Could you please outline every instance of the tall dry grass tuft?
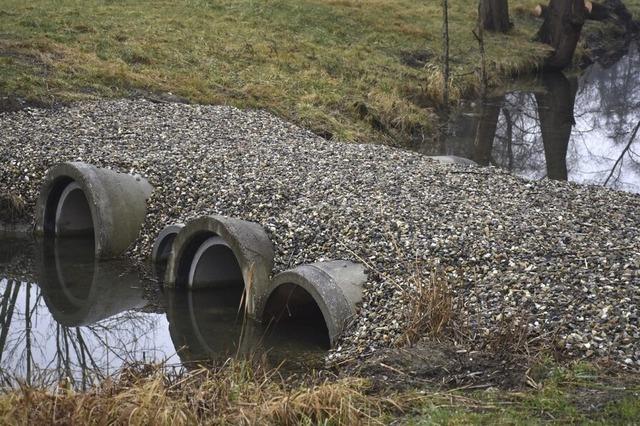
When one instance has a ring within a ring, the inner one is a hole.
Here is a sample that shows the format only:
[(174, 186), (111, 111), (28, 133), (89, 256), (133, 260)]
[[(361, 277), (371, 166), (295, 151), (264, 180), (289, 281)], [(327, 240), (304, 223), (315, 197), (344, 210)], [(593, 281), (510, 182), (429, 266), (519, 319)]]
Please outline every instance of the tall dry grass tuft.
[(421, 338), (426, 336), (437, 339), (449, 331), (455, 317), (452, 292), (445, 273), (435, 268), (425, 277), (420, 269), (413, 276), (413, 285), (405, 294), (408, 306), (406, 317), (406, 330), (400, 338), (399, 344), (413, 344)]
[(11, 224), (16, 223), (26, 217), (26, 202), (19, 196), (12, 194), (0, 193), (0, 221), (4, 221)]
[(25, 387), (0, 394), (0, 424), (16, 425), (49, 424), (73, 425), (80, 424), (182, 425), (201, 424), (241, 424), (245, 425), (264, 424), (327, 424), (346, 425), (380, 423), (378, 420), (391, 405), (378, 398), (367, 394), (368, 384), (364, 379), (320, 379), (316, 377), (303, 384), (287, 383), (276, 370), (267, 370), (257, 363), (231, 360), (216, 368), (174, 373), (162, 366), (132, 366), (123, 370), (116, 378), (106, 380), (91, 390), (79, 392), (61, 385), (54, 389)]

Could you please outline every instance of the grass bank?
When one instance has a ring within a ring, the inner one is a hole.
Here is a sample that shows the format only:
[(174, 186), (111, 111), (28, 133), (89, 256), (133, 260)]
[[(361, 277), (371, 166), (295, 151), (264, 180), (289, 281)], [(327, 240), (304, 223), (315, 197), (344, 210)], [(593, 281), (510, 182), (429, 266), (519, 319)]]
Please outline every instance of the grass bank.
[(84, 392), (77, 391), (61, 386), (53, 390), (27, 386), (0, 394), (0, 423), (10, 425), (43, 424), (149, 424), (166, 425), (199, 424), (328, 424), (344, 425), (397, 423), (402, 424), (534, 424), (551, 422), (565, 424), (606, 423), (631, 424), (640, 418), (640, 388), (624, 378), (613, 375), (593, 365), (577, 364), (565, 368), (539, 365), (535, 373), (528, 373), (521, 388), (506, 390), (483, 384), (471, 384), (453, 389), (439, 388), (435, 386), (397, 390), (375, 384), (384, 378), (336, 377), (311, 377), (301, 382), (283, 379), (276, 371), (266, 371), (250, 363), (234, 361), (212, 370), (204, 369), (182, 374), (170, 374), (155, 366), (129, 367), (116, 377)]
[[(323, 135), (348, 141), (375, 142), (407, 141), (412, 135), (429, 135), (436, 121), (434, 110), (440, 101), (443, 79), (440, 71), (441, 31), (441, 3), (411, 0), (218, 0), (143, 1), (139, 0), (36, 0), (28, 2), (4, 0), (0, 4), (0, 94), (16, 96), (42, 104), (105, 97), (131, 96), (140, 93), (170, 93), (193, 102), (235, 105), (242, 108), (263, 108)], [(488, 66), (494, 83), (504, 75), (528, 72), (537, 66), (546, 52), (544, 46), (529, 41), (541, 23), (527, 13), (538, 0), (510, 0), (515, 29), (508, 35), (487, 35)], [(476, 17), (476, 0), (459, 0), (451, 3), (452, 99), (471, 93), (479, 86), (479, 51), (472, 32)]]

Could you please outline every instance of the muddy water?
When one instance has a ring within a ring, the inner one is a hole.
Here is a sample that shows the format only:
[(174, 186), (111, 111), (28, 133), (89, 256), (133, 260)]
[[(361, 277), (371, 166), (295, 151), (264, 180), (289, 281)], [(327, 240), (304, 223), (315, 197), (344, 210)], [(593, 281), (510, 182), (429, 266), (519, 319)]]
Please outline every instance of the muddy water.
[(125, 261), (96, 262), (93, 257), (93, 241), (61, 240), (45, 243), (21, 239), (0, 239), (0, 386), (14, 386), (21, 381), (36, 384), (52, 385), (64, 380), (79, 388), (87, 387), (132, 362), (161, 362), (180, 368), (193, 366), (203, 361), (222, 361), (230, 357), (264, 356), (273, 367), (283, 362), (288, 370), (299, 371), (321, 366), (326, 350), (326, 337), (310, 325), (280, 326), (271, 330), (244, 320), (238, 312), (236, 295), (202, 291), (191, 293), (159, 290), (156, 283), (143, 280), (136, 267)]
[(628, 144), (640, 119), (640, 54), (637, 46), (632, 46), (628, 54), (608, 68), (596, 64), (588, 68), (579, 76), (548, 74), (535, 79), (514, 81), (502, 90), (505, 94), (490, 98), (485, 102), (467, 102), (450, 123), (448, 134), (437, 146), (418, 146), (415, 148), (430, 155), (454, 155), (470, 159), (484, 166), (491, 165), (509, 170), (516, 174), (529, 179), (548, 178), (602, 186), (640, 193), (640, 133)]

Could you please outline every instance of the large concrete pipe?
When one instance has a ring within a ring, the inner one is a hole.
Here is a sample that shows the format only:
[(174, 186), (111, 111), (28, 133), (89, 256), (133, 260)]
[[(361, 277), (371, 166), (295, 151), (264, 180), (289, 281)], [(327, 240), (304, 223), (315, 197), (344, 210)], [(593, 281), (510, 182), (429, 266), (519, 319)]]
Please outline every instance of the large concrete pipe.
[(36, 207), (36, 234), (40, 235), (65, 237), (72, 236), (93, 236), (95, 243), (95, 257), (100, 258), (110, 258), (120, 256), (137, 237), (146, 214), (146, 202), (154, 188), (142, 177), (125, 174), (79, 162), (57, 164), (48, 170)]
[(45, 302), (54, 319), (63, 326), (72, 327), (89, 325), (113, 316), (122, 312), (146, 306), (138, 274), (129, 264), (120, 260), (99, 263), (92, 252), (95, 246), (93, 239), (67, 239), (48, 239), (44, 241), (42, 249), (40, 278), (38, 282)]
[(214, 288), (218, 289), (240, 287), (245, 289), (244, 308), (250, 317), (255, 318), (256, 305), (268, 288), (274, 259), (274, 248), (263, 228), (255, 223), (222, 216), (204, 216), (188, 222), (174, 240), (165, 275), (165, 285), (191, 289), (206, 288)]
[(264, 323), (276, 322), (286, 319), (300, 320), (313, 315), (316, 311), (320, 320), (324, 322), (331, 347), (335, 344), (345, 325), (356, 314), (357, 306), (362, 301), (362, 287), (367, 279), (364, 266), (347, 261), (329, 261), (298, 266), (294, 269), (282, 272), (274, 277), (264, 302), (258, 306), (258, 314)]
[(173, 248), (173, 243), (178, 233), (184, 226), (184, 224), (173, 224), (165, 227), (161, 230), (154, 242), (151, 259), (152, 263), (153, 275), (160, 283), (164, 282), (167, 264), (169, 260), (171, 252)]

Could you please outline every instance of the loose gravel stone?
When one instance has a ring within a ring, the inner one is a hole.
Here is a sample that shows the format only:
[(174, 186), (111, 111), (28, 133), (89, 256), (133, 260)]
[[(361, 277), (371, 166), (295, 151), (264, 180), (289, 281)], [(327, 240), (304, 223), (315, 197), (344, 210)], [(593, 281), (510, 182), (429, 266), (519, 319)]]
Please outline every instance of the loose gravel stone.
[(550, 339), (572, 357), (607, 357), (629, 367), (640, 367), (640, 231), (640, 196), (601, 188), (554, 181), (526, 181), (498, 169), (441, 165), (419, 154), (383, 146), (347, 144), (327, 141), (262, 111), (245, 111), (223, 106), (201, 106), (120, 100), (78, 104), (54, 110), (29, 109), (0, 115), (0, 191), (22, 196), (31, 215), (46, 168), (63, 161), (82, 161), (147, 177), (156, 188), (149, 204), (149, 214), (131, 254), (140, 260), (148, 256), (155, 236), (164, 225), (206, 214), (220, 214), (257, 222), (266, 228), (276, 248), (276, 272), (304, 263), (328, 259), (346, 259), (365, 264), (370, 272), (362, 308), (332, 358), (370, 354), (375, 348), (393, 343), (405, 329), (406, 293), (413, 291), (416, 277), (425, 280), (436, 263), (452, 280), (455, 306), (465, 318), (479, 345), (489, 341), (506, 321), (521, 322), (531, 335)]

